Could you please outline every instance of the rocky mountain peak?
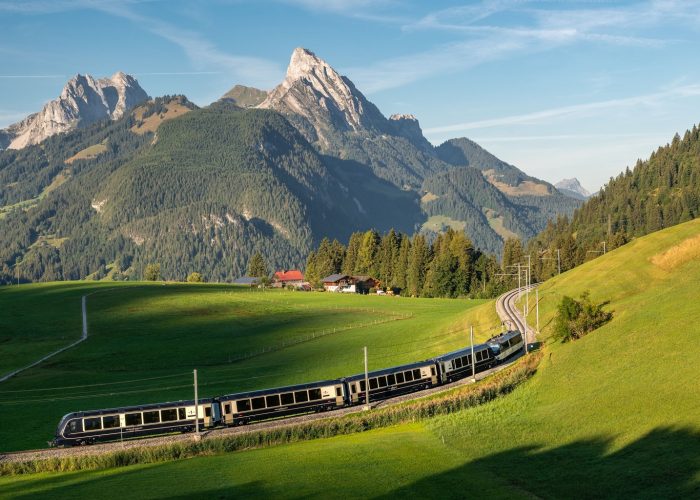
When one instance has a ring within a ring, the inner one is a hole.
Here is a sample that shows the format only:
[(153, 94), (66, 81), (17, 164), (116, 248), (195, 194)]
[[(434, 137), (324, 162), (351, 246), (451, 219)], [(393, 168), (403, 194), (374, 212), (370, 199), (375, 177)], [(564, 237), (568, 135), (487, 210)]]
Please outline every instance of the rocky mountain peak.
[(341, 75), (326, 62), (307, 49), (298, 48), (293, 51), (284, 81), (274, 89), (258, 107), (263, 108), (274, 109), (282, 113), (300, 116), (308, 120), (315, 130), (318, 137), (322, 139), (329, 129), (344, 131), (358, 131), (363, 129), (386, 130), (387, 121), (375, 106), (365, 98), (349, 79)]
[(555, 186), (559, 191), (568, 196), (575, 198), (584, 200), (590, 197), (591, 193), (582, 186), (577, 178), (572, 178), (568, 179), (564, 179), (555, 184)]
[(110, 77), (97, 79), (90, 75), (77, 74), (67, 82), (58, 98), (47, 103), (41, 111), (32, 115), (0, 132), (0, 136), (4, 136), (6, 146), (10, 149), (20, 149), (29, 145), (36, 144), (53, 135), (89, 125), (99, 120), (108, 118), (114, 120), (121, 118), (125, 113), (148, 98), (147, 94), (140, 86), (135, 78), (120, 71)]

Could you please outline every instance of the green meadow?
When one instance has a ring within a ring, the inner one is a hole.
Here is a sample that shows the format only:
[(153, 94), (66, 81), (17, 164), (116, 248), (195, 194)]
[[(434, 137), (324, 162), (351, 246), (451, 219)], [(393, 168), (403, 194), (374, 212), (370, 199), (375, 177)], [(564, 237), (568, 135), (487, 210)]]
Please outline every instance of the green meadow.
[(11, 286), (0, 288), (0, 373), (7, 373), (80, 338), (81, 330), (81, 296), (87, 295), (89, 339), (0, 385), (0, 451), (43, 447), (51, 438), (61, 416), (72, 411), (193, 398), (192, 369), (197, 368), (201, 398), (239, 391), (335, 378), (363, 371), (362, 346), (368, 346), (370, 370), (427, 358), (468, 344), (468, 321), (474, 322), (478, 340), (495, 334), (501, 326), (490, 303), (484, 301), (367, 296), (252, 289), (213, 284), (172, 284), (77, 282)]
[[(540, 288), (543, 354), (537, 374), (512, 393), (482, 406), (412, 423), (351, 435), (241, 452), (105, 470), (0, 478), (0, 494), (8, 497), (63, 498), (87, 495), (160, 497), (213, 496), (220, 499), (247, 496), (300, 498), (309, 496), (338, 497), (403, 497), (410, 496), (530, 498), (688, 498), (700, 495), (700, 325), (700, 254), (698, 247), (700, 219), (644, 237), (543, 284)], [(614, 313), (613, 321), (574, 343), (561, 344), (549, 340), (554, 310), (562, 295), (578, 296), (588, 289), (595, 301), (610, 301), (606, 307)], [(466, 312), (484, 316), (481, 306)]]

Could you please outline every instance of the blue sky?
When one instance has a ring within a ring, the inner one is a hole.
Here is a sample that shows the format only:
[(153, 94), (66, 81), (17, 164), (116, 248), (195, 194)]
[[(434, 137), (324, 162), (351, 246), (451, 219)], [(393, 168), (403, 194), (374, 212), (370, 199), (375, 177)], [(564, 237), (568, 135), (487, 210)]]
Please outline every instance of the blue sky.
[(0, 0), (0, 127), (13, 123), (58, 95), (65, 81), (76, 73), (108, 76), (119, 70), (135, 75), (151, 96), (182, 93), (201, 106), (212, 102), (236, 83), (270, 89), (282, 80), (292, 50), (298, 46), (308, 47), (348, 77), (387, 115), (394, 113), (416, 114), (426, 135), (435, 145), (450, 137), (468, 136), (496, 155), (535, 176), (552, 182), (576, 175), (589, 190), (595, 190), (609, 178), (700, 121), (700, 0), (616, 1), (594, 0), (490, 0), (469, 2), (378, 0), (189, 0)]

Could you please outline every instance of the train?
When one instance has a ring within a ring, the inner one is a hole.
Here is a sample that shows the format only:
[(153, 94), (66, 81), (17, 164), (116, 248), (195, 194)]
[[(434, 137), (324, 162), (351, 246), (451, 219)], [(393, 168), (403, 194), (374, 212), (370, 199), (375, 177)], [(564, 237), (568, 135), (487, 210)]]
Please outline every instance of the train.
[[(308, 413), (331, 411), (350, 406), (366, 404), (369, 392), (369, 402), (373, 402), (450, 383), (504, 363), (523, 349), (524, 343), (521, 332), (509, 331), (491, 338), (487, 342), (447, 353), (427, 360), (334, 379), (262, 390), (235, 393), (200, 399), (196, 402), (189, 400), (68, 413), (60, 421), (50, 446), (60, 447), (90, 444), (182, 432), (193, 432), (197, 426), (204, 430), (220, 427), (238, 426), (264, 420), (277, 419)], [(472, 352), (475, 362), (472, 366)]]

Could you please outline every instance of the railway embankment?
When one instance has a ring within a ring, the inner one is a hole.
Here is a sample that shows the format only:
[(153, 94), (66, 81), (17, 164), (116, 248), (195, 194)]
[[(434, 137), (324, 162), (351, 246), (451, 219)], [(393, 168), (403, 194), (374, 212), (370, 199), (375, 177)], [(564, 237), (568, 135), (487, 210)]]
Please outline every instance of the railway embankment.
[(535, 373), (542, 354), (538, 352), (520, 358), (479, 382), (470, 384), (458, 383), (427, 395), (408, 394), (409, 400), (395, 400), (390, 404), (381, 404), (369, 411), (358, 411), (354, 407), (346, 414), (321, 418), (316, 414), (280, 421), (265, 422), (254, 426), (225, 429), (207, 434), (200, 440), (194, 440), (191, 435), (167, 436), (148, 440), (148, 445), (132, 441), (127, 448), (121, 448), (121, 443), (91, 447), (54, 450), (41, 450), (5, 455), (0, 462), (0, 475), (7, 475), (104, 469), (139, 464), (163, 462), (205, 455), (210, 455), (356, 433), (404, 423), (413, 422), (466, 409), (486, 403), (511, 392)]

